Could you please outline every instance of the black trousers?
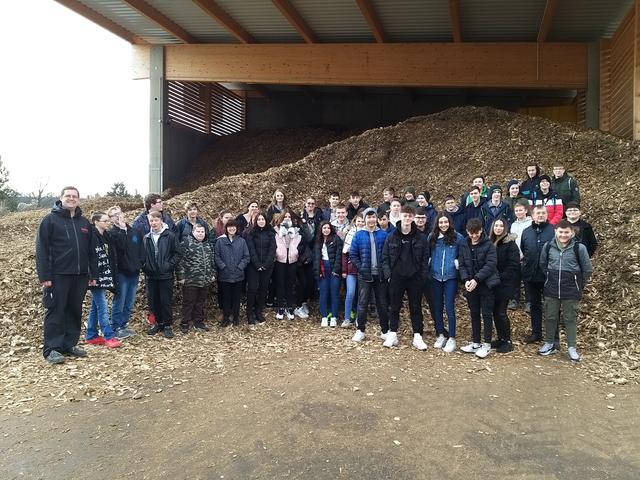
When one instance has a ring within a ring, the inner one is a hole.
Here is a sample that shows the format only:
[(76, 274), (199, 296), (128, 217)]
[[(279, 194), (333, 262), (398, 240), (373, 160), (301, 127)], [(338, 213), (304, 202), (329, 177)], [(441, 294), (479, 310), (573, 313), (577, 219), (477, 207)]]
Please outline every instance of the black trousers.
[(504, 340), (511, 341), (511, 333), (510, 320), (508, 316), (508, 303), (512, 299), (503, 294), (497, 289), (494, 294), (495, 298), (493, 313), (495, 326), (497, 333), (497, 338), (500, 340)]
[(525, 290), (528, 295), (530, 303), (530, 310), (532, 334), (542, 337), (543, 296), (544, 282), (534, 282), (524, 281)]
[(207, 285), (203, 287), (189, 286), (184, 285), (182, 291), (183, 296), (182, 311), (182, 317), (181, 324), (186, 326), (192, 323), (195, 325), (203, 324), (205, 315), (204, 313), (207, 296), (209, 289)]
[(234, 325), (239, 324), (240, 314), (240, 305), (242, 293), (243, 281), (237, 282), (219, 282), (222, 292), (224, 322), (227, 322), (232, 316)]
[(389, 329), (388, 294), (388, 282), (383, 282), (378, 276), (374, 276), (372, 281), (368, 282), (364, 280), (362, 276), (358, 275), (358, 296), (357, 319), (357, 330), (365, 331), (368, 310), (371, 293), (375, 294), (376, 305), (381, 331), (386, 333)]
[(298, 279), (299, 280), (298, 287), (297, 303), (299, 304), (315, 299), (317, 295), (317, 290), (316, 281), (313, 274), (313, 263), (308, 263), (306, 264), (300, 264)]
[(412, 325), (413, 333), (423, 334), (423, 319), (421, 302), (424, 289), (424, 283), (418, 274), (416, 276), (404, 278), (392, 276), (389, 286), (390, 305), (389, 314), (389, 330), (397, 333), (399, 324), (399, 315), (405, 291), (408, 297), (410, 317)]
[(276, 302), (277, 306), (281, 308), (292, 308), (296, 307), (296, 300), (294, 296), (294, 286), (295, 284), (298, 264), (296, 263), (291, 264), (278, 262), (275, 262), (274, 270), (275, 268), (274, 276), (275, 280)]
[(149, 287), (150, 298), (148, 300), (151, 305), (151, 309), (155, 315), (157, 324), (162, 327), (171, 326), (173, 319), (172, 306), (173, 308), (173, 278), (161, 280), (157, 279), (151, 279), (146, 276), (146, 281)]
[(470, 293), (465, 290), (465, 294), (470, 312), (472, 328), (472, 341), (475, 343), (481, 343), (481, 317), (483, 326), (483, 337), (485, 343), (490, 343), (492, 338), (493, 321), (494, 295), (493, 291), (481, 283)]
[(272, 275), (273, 267), (266, 270), (258, 271), (251, 263), (246, 270), (247, 276), (247, 315), (250, 323), (254, 321), (257, 313), (262, 312), (265, 306), (269, 285)]
[(435, 325), (435, 321), (433, 301), (433, 287), (431, 281), (424, 282), (420, 281), (421, 285), (423, 286), (422, 293), (427, 303), (429, 313), (434, 323), (434, 330), (437, 336), (438, 333)]
[(43, 290), (43, 303), (46, 310), (44, 321), (44, 339), (43, 354), (46, 358), (53, 349), (62, 354), (77, 345), (81, 332), (82, 318), (82, 305), (88, 286), (88, 275), (53, 275), (52, 286)]

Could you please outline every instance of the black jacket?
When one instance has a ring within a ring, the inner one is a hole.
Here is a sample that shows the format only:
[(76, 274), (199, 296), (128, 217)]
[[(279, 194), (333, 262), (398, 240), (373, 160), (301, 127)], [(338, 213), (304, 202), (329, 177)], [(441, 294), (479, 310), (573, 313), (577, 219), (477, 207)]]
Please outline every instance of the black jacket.
[(180, 250), (176, 235), (169, 229), (165, 228), (158, 239), (157, 246), (157, 254), (152, 237), (152, 233), (150, 232), (144, 236), (145, 258), (143, 269), (145, 273), (150, 279), (157, 280), (173, 279), (174, 269), (180, 259)]
[(521, 272), (520, 261), (520, 253), (515, 241), (516, 235), (509, 234), (496, 245), (497, 255), (497, 269), (500, 280), (500, 284), (497, 288), (497, 293), (503, 298), (513, 298), (519, 288)]
[(95, 289), (100, 288), (115, 291), (116, 287), (117, 263), (117, 255), (113, 239), (111, 239), (108, 230), (103, 234), (99, 233), (95, 226), (92, 226), (93, 232), (93, 249), (96, 255), (97, 261), (97, 278), (96, 285), (89, 289)]
[(49, 214), (44, 217), (38, 228), (36, 240), (36, 266), (40, 282), (51, 281), (54, 275), (58, 274), (71, 275), (89, 275), (91, 279), (97, 279), (97, 259), (95, 253), (92, 249), (93, 241), (92, 224), (83, 216), (80, 208), (76, 208), (74, 216), (72, 218), (69, 211), (63, 208), (59, 199)]
[[(341, 273), (342, 261), (341, 253), (342, 254), (343, 243), (338, 235), (333, 235), (331, 240), (327, 244), (327, 251), (332, 273), (339, 275)], [(313, 255), (313, 266), (315, 278), (320, 278), (321, 274), (322, 250), (323, 242), (314, 242)]]
[(471, 239), (467, 238), (459, 243), (459, 269), (461, 280), (465, 282), (472, 279), (479, 283), (484, 283), (488, 288), (493, 288), (499, 285), (500, 281), (497, 269), (497, 255), (495, 246), (489, 240), (487, 236), (483, 233), (479, 242), (476, 246), (471, 245)]
[(522, 234), (521, 243), (521, 248), (523, 256), (522, 263), (522, 275), (524, 281), (541, 283), (545, 281), (545, 275), (539, 265), (540, 256), (545, 243), (555, 238), (555, 231), (553, 225), (546, 222), (540, 224), (532, 223), (531, 227), (526, 228)]
[(113, 227), (108, 233), (114, 244), (116, 252), (117, 268), (118, 272), (130, 276), (138, 275), (144, 264), (145, 256), (143, 238), (141, 232), (137, 229), (127, 225), (127, 231), (123, 230), (117, 227)]
[(367, 203), (362, 200), (360, 200), (358, 207), (354, 207), (349, 201), (349, 203), (347, 207), (347, 219), (350, 221), (354, 218), (357, 212), (358, 211), (370, 207)]
[(429, 277), (429, 270), (430, 248), (427, 240), (427, 236), (418, 230), (414, 222), (408, 235), (402, 235), (400, 222), (398, 222), (394, 231), (386, 237), (382, 253), (382, 269), (384, 278), (388, 280), (392, 279), (392, 275), (395, 266), (400, 258), (402, 246), (402, 242), (407, 240), (411, 242), (410, 246), (414, 263), (417, 268), (416, 274), (425, 282)]
[(578, 221), (572, 224), (576, 234), (575, 236), (577, 240), (585, 246), (588, 252), (590, 258), (593, 256), (598, 246), (598, 242), (593, 230), (592, 225), (582, 219), (579, 219)]
[[(176, 233), (177, 233), (179, 242), (183, 241), (190, 236), (191, 236), (192, 232), (193, 226), (187, 217), (183, 217), (176, 223), (174, 228)], [(205, 232), (206, 239), (210, 239), (210, 228), (206, 221), (200, 217), (196, 217), (196, 224), (204, 226)]]
[(275, 237), (273, 228), (267, 224), (263, 229), (256, 224), (246, 235), (246, 241), (250, 256), (250, 264), (257, 270), (270, 270), (273, 266), (275, 261), (276, 247)]

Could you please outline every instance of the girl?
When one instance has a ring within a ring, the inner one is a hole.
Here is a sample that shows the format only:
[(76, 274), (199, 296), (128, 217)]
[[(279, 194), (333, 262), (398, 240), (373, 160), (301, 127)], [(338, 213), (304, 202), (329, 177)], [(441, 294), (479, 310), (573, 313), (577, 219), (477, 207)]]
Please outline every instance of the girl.
[[(321, 323), (321, 327), (337, 327), (337, 322), (340, 285), (341, 259), (343, 242), (335, 232), (334, 227), (327, 221), (322, 221), (320, 226), (313, 250), (313, 267), (315, 278), (319, 280)], [(332, 309), (328, 310), (329, 302)]]
[[(95, 345), (104, 345), (108, 348), (116, 348), (122, 345), (117, 338), (109, 322), (108, 309), (108, 303), (106, 295), (107, 290), (115, 291), (116, 270), (115, 249), (107, 231), (111, 221), (105, 212), (94, 212), (91, 218), (94, 230), (94, 245), (98, 266), (98, 278), (95, 286), (90, 287), (92, 300), (87, 325), (85, 343)], [(104, 336), (98, 335), (98, 325)]]
[(256, 321), (263, 324), (265, 320), (263, 311), (266, 302), (267, 292), (273, 271), (276, 251), (276, 243), (273, 231), (268, 224), (265, 213), (260, 212), (255, 217), (255, 224), (248, 232), (246, 238), (250, 257), (250, 261), (247, 271), (247, 282), (248, 286), (247, 297), (247, 315), (249, 324), (253, 325)]
[(221, 236), (225, 236), (225, 227), (228, 221), (233, 218), (233, 214), (230, 211), (224, 210), (220, 212), (220, 213), (216, 222), (215, 231), (216, 236), (216, 240)]
[(298, 262), (306, 258), (306, 248), (299, 230), (293, 223), (294, 214), (286, 207), (284, 212), (273, 219), (275, 231), (276, 253), (274, 270), (275, 290), (279, 309), (275, 318), (281, 321), (286, 313), (289, 320), (294, 320), (294, 309), (296, 302), (294, 296), (294, 285), (296, 277)]
[(244, 239), (237, 234), (237, 223), (232, 219), (225, 224), (225, 234), (219, 237), (214, 245), (215, 259), (218, 272), (218, 282), (222, 295), (223, 318), (221, 326), (226, 327), (231, 323), (231, 317), (233, 317), (233, 326), (239, 326), (240, 304), (243, 282), (245, 275), (245, 269), (249, 263), (250, 257), (247, 245)]
[(395, 199), (391, 201), (390, 207), (389, 218), (390, 224), (394, 227), (396, 227), (397, 222), (400, 221), (400, 216), (401, 204), (399, 200)]
[(259, 209), (258, 203), (255, 201), (251, 201), (247, 206), (247, 212), (236, 217), (236, 222), (238, 230), (238, 235), (242, 235), (245, 229), (252, 224), (252, 222)]
[[(432, 253), (430, 265), (432, 279), (433, 311), (437, 337), (434, 348), (442, 348), (447, 354), (456, 350), (456, 321), (455, 302), (458, 286), (458, 252), (459, 242), (463, 240), (463, 236), (456, 231), (453, 220), (449, 213), (442, 212), (437, 216), (434, 228), (428, 237)], [(444, 332), (443, 313), (444, 308), (447, 313), (449, 338), (445, 338)]]
[(353, 302), (356, 297), (357, 287), (357, 276), (358, 272), (356, 267), (351, 262), (349, 256), (349, 251), (354, 236), (356, 232), (364, 228), (365, 224), (362, 214), (355, 216), (351, 223), (351, 226), (345, 237), (342, 252), (342, 263), (341, 268), (342, 276), (346, 281), (345, 308), (345, 318), (340, 327), (347, 328), (353, 325), (355, 318), (357, 309)]
[(274, 193), (272, 197), (272, 201), (267, 210), (266, 215), (267, 221), (271, 224), (273, 220), (273, 217), (277, 214), (281, 214), (288, 206), (285, 195), (283, 191), (278, 188)]
[(500, 283), (494, 290), (495, 300), (493, 314), (497, 332), (497, 341), (491, 343), (498, 353), (506, 353), (513, 350), (511, 341), (510, 322), (507, 313), (507, 307), (509, 302), (515, 295), (520, 283), (520, 256), (519, 249), (515, 241), (516, 235), (508, 233), (506, 220), (498, 217), (491, 226), (490, 241), (496, 246), (497, 254), (497, 266)]

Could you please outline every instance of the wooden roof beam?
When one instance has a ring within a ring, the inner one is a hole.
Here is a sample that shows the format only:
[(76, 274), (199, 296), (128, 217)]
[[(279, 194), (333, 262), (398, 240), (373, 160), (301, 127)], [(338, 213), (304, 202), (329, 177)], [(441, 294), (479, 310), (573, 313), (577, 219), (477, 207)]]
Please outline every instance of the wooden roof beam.
[(150, 20), (158, 25), (171, 34), (183, 42), (188, 44), (199, 43), (197, 39), (170, 19), (147, 3), (143, 0), (124, 0), (122, 1)]
[(460, 9), (460, 4), (459, 0), (449, 0), (449, 13), (452, 31), (452, 34), (454, 42), (462, 42), (462, 29)]
[(375, 38), (378, 43), (385, 43), (385, 34), (380, 20), (370, 0), (356, 0), (356, 2), (361, 11)]
[(544, 12), (539, 29), (537, 40), (538, 43), (544, 43), (550, 31), (554, 17), (558, 2), (557, 0), (547, 0)]
[(306, 43), (317, 43), (318, 41), (316, 35), (306, 22), (289, 1), (290, 0), (272, 0), (273, 4), (278, 8), (283, 15), (302, 37)]
[(77, 0), (55, 0), (60, 4), (98, 25), (124, 40), (133, 44), (143, 45), (148, 43), (143, 39), (87, 6)]
[(192, 1), (203, 10), (213, 19), (227, 30), (241, 42), (247, 44), (256, 43), (255, 39), (238, 23), (223, 9), (213, 0), (194, 0)]

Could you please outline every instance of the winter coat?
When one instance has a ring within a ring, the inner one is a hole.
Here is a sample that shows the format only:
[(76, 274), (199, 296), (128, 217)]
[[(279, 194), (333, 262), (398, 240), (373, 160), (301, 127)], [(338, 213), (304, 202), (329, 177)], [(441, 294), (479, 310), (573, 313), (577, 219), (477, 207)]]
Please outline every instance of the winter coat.
[(349, 202), (348, 206), (347, 207), (347, 217), (350, 222), (355, 216), (357, 211), (362, 210), (369, 207), (367, 203), (362, 200), (360, 200), (359, 204), (356, 208)]
[[(369, 232), (366, 228), (356, 232), (352, 242), (349, 255), (351, 261), (355, 266), (359, 273), (359, 277), (366, 282), (373, 282), (373, 276), (371, 270), (371, 245), (369, 237)], [(373, 232), (375, 241), (378, 272), (380, 279), (383, 275), (382, 264), (382, 253), (385, 241), (388, 234), (377, 227)]]
[[(137, 229), (142, 235), (148, 234), (151, 230), (148, 218), (149, 210), (144, 210), (136, 217), (132, 223), (132, 227)], [(161, 213), (163, 222), (170, 230), (175, 231), (175, 224), (173, 220), (168, 212), (162, 211)]]
[(309, 248), (313, 250), (313, 245), (317, 236), (321, 222), (324, 220), (322, 212), (319, 208), (314, 208), (314, 217), (310, 217), (306, 209), (303, 209), (300, 217), (302, 223), (300, 226), (303, 237), (303, 241), (308, 244)]
[(158, 280), (165, 280), (172, 279), (175, 267), (180, 259), (180, 247), (175, 234), (164, 224), (156, 245), (153, 240), (151, 231), (144, 236), (145, 259), (143, 269), (149, 279)]
[[(185, 217), (178, 221), (175, 225), (175, 231), (178, 237), (179, 242), (182, 242), (192, 234), (193, 224)], [(206, 238), (210, 238), (210, 228), (206, 221), (200, 217), (196, 217), (196, 224), (204, 226)]]
[(539, 206), (543, 206), (547, 209), (548, 215), (548, 222), (553, 225), (555, 225), (563, 219), (564, 209), (562, 201), (552, 190), (549, 190), (546, 195), (539, 191), (536, 200), (530, 203), (531, 207)]
[(346, 253), (342, 253), (341, 258), (341, 273), (349, 275), (357, 275), (358, 271), (351, 261), (348, 252)]
[(497, 257), (497, 268), (500, 281), (500, 285), (495, 288), (500, 297), (510, 299), (514, 298), (519, 288), (521, 275), (520, 256), (519, 250), (515, 241), (516, 237), (514, 234), (508, 234), (496, 245)]
[(232, 242), (227, 235), (221, 235), (216, 241), (214, 249), (215, 260), (218, 273), (218, 280), (222, 282), (234, 283), (241, 282), (245, 277), (245, 270), (250, 261), (250, 256), (246, 241), (242, 237), (237, 235), (233, 237)]
[(530, 204), (534, 203), (538, 196), (540, 191), (540, 185), (539, 187), (540, 179), (540, 174), (538, 173), (533, 177), (527, 177), (520, 185), (520, 194), (530, 202)]
[(117, 268), (118, 273), (130, 276), (137, 276), (142, 268), (145, 260), (145, 256), (143, 236), (139, 230), (128, 225), (125, 231), (116, 226), (109, 230), (109, 235), (113, 242), (116, 250)]
[(395, 231), (386, 237), (382, 253), (382, 264), (383, 278), (388, 280), (393, 281), (392, 275), (397, 263), (400, 259), (403, 242), (410, 242), (410, 245), (413, 263), (416, 268), (416, 275), (424, 282), (429, 279), (429, 269), (430, 249), (427, 241), (427, 237), (418, 231), (415, 223), (412, 223), (410, 232), (406, 235), (402, 233), (400, 225), (398, 224)]
[(270, 270), (274, 265), (276, 253), (276, 239), (272, 228), (268, 224), (263, 228), (256, 225), (247, 233), (246, 240), (250, 256), (250, 264), (257, 270)]
[(522, 263), (522, 274), (523, 280), (530, 282), (544, 282), (545, 278), (544, 272), (539, 267), (540, 254), (545, 243), (555, 238), (555, 231), (553, 226), (547, 222), (539, 224), (534, 223), (523, 232), (520, 244), (523, 256)]
[(457, 232), (466, 237), (466, 209), (458, 206), (456, 212), (444, 212), (449, 214), (452, 218), (454, 227)]
[(216, 267), (214, 255), (214, 248), (205, 235), (204, 241), (197, 241), (192, 234), (182, 240), (181, 251), (181, 258), (177, 265), (176, 274), (178, 281), (184, 280), (184, 285), (190, 287), (197, 287), (201, 288), (210, 285), (215, 280), (216, 272)]
[(49, 214), (44, 217), (38, 228), (36, 239), (36, 266), (40, 282), (51, 281), (54, 275), (89, 275), (91, 279), (97, 279), (97, 258), (93, 249), (93, 232), (91, 223), (83, 216), (80, 208), (76, 208), (73, 218), (68, 210), (63, 208), (59, 199)]
[(469, 220), (473, 218), (479, 218), (484, 224), (484, 220), (483, 216), (482, 209), (483, 202), (481, 201), (477, 208), (472, 202), (464, 208), (465, 215), (463, 236), (467, 236), (466, 229), (466, 225)]
[(520, 254), (522, 255), (522, 250), (521, 246), (522, 234), (524, 230), (532, 225), (532, 219), (530, 216), (526, 216), (524, 220), (520, 221), (516, 219), (513, 222), (510, 227), (510, 232), (516, 236), (515, 242), (520, 250)]
[[(460, 206), (463, 210), (467, 206), (473, 202), (468, 191), (461, 196), (459, 207)], [(487, 186), (483, 184), (480, 194), (480, 204), (482, 204), (489, 199), (489, 195)]]
[[(267, 223), (270, 225), (275, 215), (280, 215), (282, 211), (279, 207), (274, 204), (273, 204), (268, 207), (265, 217), (266, 215)], [(283, 208), (283, 209), (286, 208), (286, 204)]]
[(286, 235), (282, 235), (280, 230), (275, 232), (276, 252), (275, 260), (280, 263), (287, 263), (292, 264), (298, 262), (299, 260), (303, 263), (308, 262), (309, 256), (305, 242), (303, 242), (302, 237), (299, 232), (295, 227), (291, 227)]
[(434, 228), (435, 221), (438, 215), (438, 213), (432, 203), (428, 203), (428, 204), (425, 208), (426, 216), (426, 220), (425, 227), (428, 232), (432, 232)]
[(109, 232), (105, 231), (102, 235), (93, 225), (93, 242), (92, 249), (94, 250), (97, 260), (97, 276), (96, 285), (88, 288), (93, 289), (108, 289), (115, 292), (116, 288), (117, 262), (117, 254), (113, 240), (109, 237)]
[(578, 221), (572, 224), (572, 226), (575, 232), (575, 238), (586, 247), (590, 258), (593, 256), (598, 246), (598, 242), (593, 230), (592, 226), (587, 222), (580, 218)]
[[(458, 269), (456, 265), (456, 261), (459, 255), (459, 244), (464, 238), (462, 235), (456, 232), (456, 238), (453, 244), (447, 244), (443, 237), (437, 239), (431, 250), (430, 269), (432, 278), (441, 282), (458, 278)], [(433, 236), (432, 232), (428, 237), (428, 241), (430, 245)]]
[(540, 257), (540, 268), (545, 277), (544, 292), (545, 297), (551, 297), (561, 299), (581, 299), (583, 287), (591, 277), (593, 270), (592, 264), (585, 246), (578, 243), (577, 256), (575, 246), (576, 241), (573, 237), (567, 246), (562, 248), (554, 237), (543, 250)]
[[(326, 243), (330, 266), (331, 266), (331, 272), (335, 274), (340, 275), (342, 271), (342, 253), (343, 241), (336, 235), (332, 235), (328, 243)], [(322, 258), (322, 252), (323, 242), (315, 242), (313, 250), (313, 266), (315, 278), (320, 278), (326, 276), (326, 272), (323, 276), (321, 265), (323, 263)]]
[(580, 192), (576, 179), (565, 172), (560, 178), (551, 177), (551, 188), (562, 201), (565, 206), (571, 201), (580, 203)]
[(489, 288), (493, 288), (499, 285), (500, 281), (497, 269), (497, 258), (496, 247), (492, 244), (487, 236), (483, 233), (477, 245), (471, 245), (471, 238), (466, 238), (459, 243), (459, 268), (461, 280), (464, 282), (474, 279), (478, 284), (483, 283)]
[(512, 210), (506, 202), (502, 201), (495, 208), (490, 200), (482, 204), (481, 211), (485, 233), (490, 236), (491, 232), (491, 226), (494, 220), (501, 217), (505, 219), (507, 223), (504, 228), (508, 230), (513, 220)]

